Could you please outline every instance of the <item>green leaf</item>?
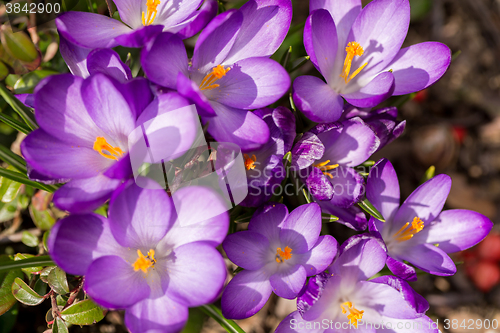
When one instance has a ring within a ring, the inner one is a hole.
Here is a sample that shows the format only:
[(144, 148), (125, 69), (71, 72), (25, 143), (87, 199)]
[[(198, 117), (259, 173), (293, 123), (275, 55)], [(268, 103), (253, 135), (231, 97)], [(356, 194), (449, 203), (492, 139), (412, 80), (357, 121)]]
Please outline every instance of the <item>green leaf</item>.
[(51, 214), (49, 210), (42, 210), (40, 211), (36, 209), (33, 205), (30, 205), (29, 210), (29, 212), (35, 225), (40, 229), (43, 230), (50, 230), (53, 225), (55, 224), (55, 220), (53, 216)]
[(385, 220), (382, 215), (367, 199), (364, 200), (358, 203), (358, 206), (363, 210), (370, 215), (383, 222), (385, 222)]
[(20, 122), (17, 120), (11, 117), (4, 114), (0, 113), (0, 121), (1, 121), (11, 127), (18, 131), (28, 134), (32, 131), (25, 123)]
[[(20, 188), (22, 184), (3, 177), (0, 177), (0, 194), (1, 202), (8, 203), (14, 200), (17, 196), (19, 192)], [(11, 165), (7, 168), (10, 170), (14, 169)]]
[(226, 319), (222, 314), (221, 310), (216, 307), (215, 305), (211, 304), (207, 305), (204, 305), (199, 308), (201, 310), (206, 314), (211, 317), (221, 325), (227, 332), (232, 333), (246, 333), (232, 320)]
[(1, 35), (1, 40), (2, 44), (5, 49), (10, 55), (23, 62), (30, 63), (34, 62), (40, 56), (38, 51), (32, 41), (27, 34), (23, 32), (19, 32), (13, 33), (11, 29), (3, 27)]
[[(2, 315), (1, 309), (0, 312), (0, 333), (6, 333), (13, 332), (12, 330), (16, 322), (18, 313), (18, 306), (16, 302), (12, 308), (8, 311)], [(10, 289), (10, 287), (8, 291), (14, 300), (15, 303), (16, 301), (14, 297), (13, 297)]]
[(50, 256), (38, 256), (30, 258), (15, 261), (11, 260), (7, 261), (0, 261), (0, 273), (9, 271), (14, 269), (18, 269), (30, 267), (41, 266), (55, 266), (55, 264), (50, 258)]
[(67, 322), (76, 325), (90, 325), (100, 321), (104, 318), (104, 309), (100, 307), (91, 300), (87, 299), (73, 304), (61, 312), (61, 318)]
[(29, 247), (37, 247), (39, 243), (38, 237), (27, 231), (23, 231), (22, 234), (22, 243)]
[[(13, 283), (16, 278), (22, 278), (24, 273), (19, 269), (15, 269), (7, 272), (0, 273), (0, 316), (6, 312), (16, 303), (16, 299), (12, 293), (11, 288)], [(0, 263), (4, 262), (8, 262), (13, 261), (7, 256), (0, 256)]]
[(189, 315), (188, 320), (181, 333), (200, 333), (202, 330), (204, 322), (207, 317), (200, 309), (196, 308), (189, 308)]
[(422, 184), (429, 180), (435, 176), (435, 170), (436, 170), (435, 166), (430, 166), (426, 171), (424, 175), (420, 181), (420, 184)]
[(0, 62), (0, 81), (6, 78), (9, 74), (9, 70), (7, 66), (1, 61)]
[(57, 295), (56, 298), (56, 302), (59, 307), (64, 307), (66, 304), (69, 298), (68, 296), (64, 295)]
[(46, 283), (48, 283), (47, 277), (51, 270), (55, 269), (55, 266), (50, 266), (43, 268), (40, 273), (40, 279)]
[(9, 105), (13, 108), (15, 112), (19, 114), (19, 115), (30, 129), (34, 130), (38, 128), (38, 126), (35, 121), (33, 112), (20, 101), (2, 84), (0, 84), (0, 94)]
[[(22, 271), (26, 273), (27, 274), (35, 273), (36, 272), (40, 272), (43, 268), (43, 266), (32, 266), (34, 267), (22, 268)], [(17, 253), (14, 257), (14, 261), (17, 261), (35, 257), (34, 255), (30, 254)]]
[(44, 297), (39, 295), (32, 289), (20, 278), (16, 277), (12, 286), (12, 293), (17, 300), (26, 305), (34, 306), (42, 303), (45, 299)]
[(27, 173), (26, 162), (22, 157), (18, 155), (13, 152), (8, 148), (2, 145), (0, 145), (0, 159), (1, 159), (22, 173)]
[(62, 294), (63, 295), (67, 293), (69, 293), (69, 288), (66, 276), (66, 273), (58, 267), (56, 267), (56, 268), (50, 271), (47, 277), (47, 280), (49, 284), (58, 294)]
[(0, 203), (0, 222), (3, 222), (8, 221), (14, 218), (16, 214), (17, 208), (17, 199), (13, 201), (5, 204), (1, 202)]
[(48, 285), (45, 282), (39, 278), (38, 278), (34, 286), (34, 291), (40, 295), (45, 295), (47, 292)]
[(49, 250), (48, 251), (48, 246), (47, 244), (48, 238), (50, 234), (50, 230), (48, 230), (44, 232), (42, 240), (42, 243), (45, 251), (48, 252)]
[(43, 184), (33, 181), (29, 180), (26, 175), (15, 171), (8, 170), (4, 168), (0, 168), (0, 176), (7, 178), (20, 183), (40, 189), (49, 192), (54, 192), (57, 188), (51, 185), (47, 185)]
[(61, 318), (57, 317), (54, 321), (54, 323), (52, 329), (52, 333), (67, 333), (69, 332), (67, 327), (65, 323)]

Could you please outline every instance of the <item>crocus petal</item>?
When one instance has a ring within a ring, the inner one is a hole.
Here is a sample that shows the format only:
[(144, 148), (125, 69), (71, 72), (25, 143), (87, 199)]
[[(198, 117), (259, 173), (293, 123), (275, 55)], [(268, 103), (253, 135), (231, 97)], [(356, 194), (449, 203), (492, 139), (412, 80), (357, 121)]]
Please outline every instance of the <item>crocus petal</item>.
[(183, 75), (188, 76), (188, 60), (185, 47), (181, 39), (177, 36), (170, 33), (161, 33), (153, 42), (148, 44), (142, 51), (141, 56), (141, 63), (145, 73), (149, 79), (153, 82), (168, 88), (176, 89), (177, 83), (177, 76), (180, 71)]
[(343, 208), (347, 208), (359, 201), (364, 194), (364, 178), (351, 168), (341, 166), (330, 172), (333, 178), (329, 178), (333, 191), (333, 195), (329, 202), (331, 205)]
[(89, 147), (82, 147), (61, 141), (40, 129), (34, 131), (22, 141), (21, 150), (26, 160), (30, 166), (48, 176), (55, 178), (69, 178), (80, 179), (93, 177), (109, 168), (115, 161), (102, 157), (96, 151)]
[(163, 31), (163, 27), (159, 25), (151, 25), (147, 26), (144, 26), (138, 29), (133, 31), (116, 37), (115, 40), (119, 45), (126, 47), (137, 48), (142, 47), (147, 44), (151, 40), (152, 40)]
[(208, 73), (214, 67), (222, 63), (231, 49), (240, 30), (243, 19), (243, 17), (240, 11), (231, 11), (228, 13), (224, 13), (223, 20), (220, 19), (215, 22), (219, 25), (215, 27), (214, 22), (209, 26), (207, 31), (203, 31), (195, 46), (192, 60), (193, 68), (200, 70), (201, 73)]
[(61, 140), (69, 142), (76, 146), (87, 146), (92, 148), (97, 136), (105, 134), (99, 130), (90, 116), (83, 102), (81, 95), (81, 86), (83, 82), (82, 78), (68, 74), (52, 76), (45, 79), (37, 85), (35, 92), (35, 107), (36, 111), (35, 116), (37, 122), (45, 131)]
[(208, 98), (231, 107), (242, 109), (251, 109), (260, 108), (271, 104), (277, 101), (288, 89), (290, 85), (290, 77), (284, 68), (277, 62), (271, 59), (262, 58), (250, 58), (241, 60), (232, 66), (230, 71), (221, 79), (216, 82), (221, 86), (206, 93)]
[(208, 24), (217, 14), (218, 8), (218, 4), (217, 0), (205, 0), (203, 4), (199, 10), (190, 19), (183, 22), (181, 30), (177, 31), (176, 34), (183, 39), (189, 38), (194, 36)]
[[(381, 283), (385, 284), (391, 287), (400, 293), (401, 295), (412, 308), (419, 314), (424, 314), (429, 308), (429, 303), (420, 294), (416, 293), (410, 285), (405, 281), (397, 277), (391, 276), (382, 276), (370, 280), (370, 282)], [(397, 317), (396, 316), (393, 318), (400, 318), (399, 316)]]
[(462, 251), (475, 245), (481, 241), (488, 235), (492, 228), (493, 224), (486, 216), (476, 212), (468, 210), (450, 210), (442, 212), (427, 228), (427, 232), (422, 232), (422, 236), (415, 234), (415, 238), (431, 244), (438, 244), (438, 248), (447, 253)]
[(269, 276), (260, 270), (252, 271), (244, 270), (235, 275), (226, 287), (222, 295), (221, 302), (221, 307), (224, 317), (231, 319), (241, 319), (249, 317), (255, 314), (262, 308), (269, 298), (272, 292), (271, 284), (269, 281)]
[(355, 58), (352, 62), (352, 68), (358, 68), (363, 64), (368, 62), (368, 66), (362, 70), (356, 79), (361, 80), (367, 77), (374, 76), (386, 67), (394, 58), (399, 51), (408, 31), (410, 19), (410, 6), (408, 0), (379, 0), (370, 3), (364, 7), (352, 26), (352, 29), (347, 39), (347, 42), (357, 41), (364, 48), (364, 52), (363, 56)]
[(168, 272), (170, 280), (168, 286), (167, 295), (177, 301), (190, 307), (194, 307), (211, 302), (217, 297), (222, 289), (226, 276), (226, 268), (224, 260), (220, 254), (212, 245), (202, 242), (184, 244), (173, 251), (173, 260), (168, 262)]
[(324, 155), (325, 147), (319, 138), (314, 134), (310, 132), (306, 132), (300, 139), (292, 148), (292, 165), (298, 169), (299, 171), (303, 169), (307, 168), (312, 165), (315, 161), (320, 159)]
[(302, 205), (293, 210), (281, 226), (280, 237), (282, 244), (286, 244), (293, 249), (294, 253), (304, 253), (311, 249), (317, 242), (321, 229), (322, 224), (321, 215), (321, 210), (318, 204), (314, 203)]
[(276, 203), (269, 203), (264, 205), (257, 210), (252, 217), (250, 222), (248, 226), (248, 230), (260, 233), (264, 236), (270, 241), (275, 241), (279, 240), (279, 228), (288, 216), (288, 211), (286, 206), (282, 204)]
[(297, 296), (304, 286), (306, 281), (306, 272), (305, 268), (301, 265), (296, 265), (288, 269), (277, 272), (270, 277), (270, 282), (274, 293), (279, 296), (288, 299), (293, 299), (297, 297)]
[(81, 46), (93, 49), (98, 48), (111, 48), (119, 45), (114, 39), (120, 35), (132, 32), (132, 30), (124, 24), (119, 21), (103, 15), (92, 13), (71, 11), (63, 14), (56, 19), (56, 25), (60, 33), (71, 42)]
[(358, 91), (342, 95), (346, 100), (349, 103), (355, 106), (363, 108), (368, 108), (373, 107), (377, 105), (391, 96), (394, 90), (394, 75), (390, 72), (384, 72), (379, 74), (366, 85), (361, 88)]
[(109, 308), (126, 308), (148, 297), (150, 293), (150, 289), (142, 271), (135, 271), (130, 263), (126, 262), (123, 258), (116, 256), (105, 256), (99, 258), (92, 262), (87, 271), (85, 278), (84, 290), (94, 301), (103, 306)]
[(393, 274), (405, 280), (410, 281), (416, 281), (417, 279), (415, 268), (400, 261), (396, 260), (389, 256), (388, 255), (386, 264)]
[(398, 179), (395, 171), (391, 163), (386, 159), (381, 159), (376, 165), (371, 168), (367, 181), (366, 190), (366, 197), (382, 215), (386, 221), (391, 221), (396, 213), (400, 203), (400, 192)]
[(172, 201), (165, 191), (161, 189), (143, 189), (133, 183), (128, 186), (125, 185), (114, 193), (109, 205), (109, 218), (111, 230), (120, 244), (125, 247), (140, 248), (150, 248), (155, 245), (162, 239), (173, 224), (172, 212), (173, 208)]
[(243, 19), (240, 30), (235, 42), (223, 63), (230, 64), (246, 58), (254, 57), (271, 56), (280, 46), (285, 38), (291, 23), (292, 13), (292, 4), (290, 0), (251, 0), (244, 4), (238, 11), (242, 13)]
[(126, 309), (125, 314), (125, 323), (127, 327), (132, 333), (149, 332), (180, 332), (187, 322), (188, 316), (188, 307), (182, 304), (176, 302), (165, 295), (165, 296), (153, 299), (149, 298), (142, 300)]
[[(320, 291), (319, 299), (316, 300), (312, 306), (306, 308), (302, 316), (304, 320), (312, 321), (318, 319), (326, 317), (327, 318), (335, 316), (334, 315), (325, 310), (330, 308), (332, 303), (338, 302), (338, 296), (341, 291), (341, 283), (344, 279), (343, 277), (336, 275), (330, 275), (325, 284), (322, 274), (319, 274), (320, 280), (315, 282), (318, 284), (314, 287), (319, 287), (319, 293)], [(356, 281), (349, 281), (354, 285), (356, 285)], [(318, 278), (316, 276), (316, 281)]]
[(320, 333), (324, 332), (324, 328), (319, 325), (314, 325), (314, 322), (309, 323), (303, 319), (299, 311), (294, 311), (285, 318), (279, 325), (276, 329), (275, 333)]
[(217, 114), (212, 104), (208, 99), (203, 93), (197, 84), (186, 76), (183, 73), (179, 72), (177, 78), (177, 89), (178, 93), (189, 100), (196, 105), (197, 109), (199, 115), (206, 117), (213, 117)]
[(364, 235), (358, 235), (352, 237), (342, 245), (340, 255), (332, 264), (330, 272), (341, 275), (343, 281), (346, 280), (357, 281), (366, 280), (380, 271), (385, 265), (387, 255), (385, 250), (378, 239)]
[(294, 80), (293, 87), (293, 99), (298, 109), (302, 111), (306, 117), (315, 122), (330, 122), (337, 121), (340, 117), (342, 113), (344, 102), (341, 96), (336, 92), (327, 84), (319, 78), (311, 76), (300, 76)]
[(167, 27), (174, 26), (178, 24), (186, 19), (201, 6), (203, 0), (170, 0), (172, 1), (161, 2), (157, 8), (158, 12), (155, 19), (155, 23), (163, 25)]
[(308, 55), (310, 56), (310, 59), (329, 83), (330, 81), (330, 77), (334, 72), (334, 66), (338, 47), (337, 42), (337, 31), (332, 17), (328, 11), (323, 9), (317, 9), (307, 19), (304, 30), (304, 45)]
[(99, 257), (109, 255), (120, 255), (127, 250), (120, 246), (113, 237), (110, 231), (109, 226), (105, 218), (99, 215), (91, 213), (82, 215), (71, 215), (58, 221), (51, 230), (48, 241), (48, 246), (51, 257), (54, 261), (68, 273), (76, 275), (84, 275), (92, 262)]
[(59, 209), (68, 211), (72, 213), (89, 212), (94, 210), (101, 206), (110, 198), (113, 191), (121, 185), (121, 180), (117, 179), (111, 179), (101, 174), (90, 178), (78, 179), (70, 181), (56, 191), (53, 199), (54, 203)]
[(398, 251), (396, 260), (406, 260), (411, 264), (430, 274), (442, 276), (449, 276), (456, 273), (456, 267), (452, 259), (441, 249), (431, 244), (417, 244), (403, 251)]
[(399, 209), (394, 217), (392, 228), (393, 232), (399, 230), (405, 223), (410, 222), (416, 217), (420, 218), (427, 225), (437, 217), (441, 211), (444, 205), (451, 188), (451, 178), (445, 174), (440, 174), (421, 185), (406, 199)]
[(226, 254), (231, 261), (242, 268), (252, 270), (257, 270), (261, 268), (266, 264), (266, 260), (268, 256), (269, 246), (269, 242), (266, 237), (259, 233), (248, 230), (228, 235), (223, 243), (223, 247)]
[(68, 40), (61, 34), (59, 36), (60, 40), (59, 47), (60, 52), (70, 71), (74, 75), (79, 76), (85, 78), (89, 76), (89, 72), (87, 68), (87, 58), (88, 54), (92, 51), (92, 49), (79, 46), (76, 44), (72, 43)]
[[(359, 118), (356, 117), (342, 122), (343, 127), (335, 129), (318, 134), (319, 139), (321, 140), (326, 148), (325, 152), (323, 156), (323, 160), (329, 160), (342, 166), (351, 167), (357, 166), (367, 160), (377, 149), (380, 142), (373, 131)], [(335, 168), (329, 173), (335, 173)]]
[(299, 263), (305, 267), (306, 275), (311, 276), (318, 274), (322, 272), (331, 264), (333, 259), (337, 253), (337, 249), (338, 245), (337, 241), (333, 237), (329, 235), (321, 236), (318, 239), (318, 240), (312, 249), (308, 253), (302, 254), (293, 254), (295, 258), (297, 263)]
[(332, 276), (330, 273), (323, 272), (308, 279), (307, 285), (306, 285), (301, 293), (297, 298), (297, 308), (301, 315), (302, 315), (312, 307), (321, 297), (328, 281)]
[(395, 80), (395, 86), (394, 95), (403, 95), (422, 90), (433, 84), (442, 77), (450, 65), (451, 59), (451, 52), (447, 45), (436, 42), (425, 42), (401, 49), (394, 59), (392, 63), (386, 67), (392, 70)]
[(88, 55), (87, 64), (88, 70), (90, 74), (103, 73), (108, 75), (123, 83), (124, 82), (131, 79), (132, 75), (129, 67), (124, 64), (121, 60), (118, 54), (114, 51), (110, 49), (99, 49), (93, 51)]
[(139, 28), (143, 26), (142, 21), (141, 1), (135, 0), (114, 0), (114, 2), (120, 15), (120, 19), (126, 24), (132, 28), (135, 29)]
[(135, 128), (135, 116), (131, 110), (125, 98), (115, 87), (111, 80), (106, 76), (102, 74), (96, 74), (86, 79), (82, 85), (82, 97), (90, 115), (98, 127), (102, 129), (108, 136), (107, 139), (111, 139), (115, 144), (120, 146), (125, 152), (128, 140), (128, 136)]
[(34, 95), (32, 94), (27, 93), (25, 94), (19, 94), (15, 95), (16, 98), (27, 107), (34, 108)]
[(202, 119), (209, 122), (208, 131), (218, 142), (231, 142), (237, 144), (244, 151), (254, 150), (259, 148), (269, 140), (269, 129), (266, 123), (259, 117), (248, 111), (232, 108), (216, 102), (210, 102), (217, 115), (216, 117)]
[(362, 231), (366, 229), (368, 222), (365, 213), (358, 207), (354, 205), (348, 208), (344, 208), (338, 207), (334, 205), (327, 201), (319, 201), (318, 203), (321, 207), (323, 212), (337, 217), (340, 219), (336, 222), (343, 224), (348, 227), (357, 231)]
[(311, 167), (309, 171), (307, 178), (305, 180), (305, 185), (307, 186), (310, 193), (316, 200), (331, 200), (334, 193), (333, 186), (329, 179), (325, 176), (321, 170), (315, 167)]
[(381, 283), (375, 283), (371, 281), (360, 281), (358, 284), (355, 292), (359, 303), (361, 303), (367, 308), (375, 309), (380, 315), (393, 318), (406, 319), (413, 319), (422, 316), (416, 312), (412, 305), (403, 298), (400, 292), (388, 285)]
[(135, 116), (135, 118), (139, 117), (144, 109), (153, 101), (154, 97), (152, 90), (150, 86), (150, 81), (145, 78), (139, 77), (135, 78), (122, 84), (115, 85), (122, 93), (126, 100), (131, 110)]

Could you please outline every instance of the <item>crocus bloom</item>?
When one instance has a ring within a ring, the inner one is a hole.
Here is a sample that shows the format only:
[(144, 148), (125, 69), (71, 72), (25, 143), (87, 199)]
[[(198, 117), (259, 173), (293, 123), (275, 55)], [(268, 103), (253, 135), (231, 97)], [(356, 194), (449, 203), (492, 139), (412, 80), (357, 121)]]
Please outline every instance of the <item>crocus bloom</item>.
[(332, 0), (310, 0), (310, 13), (304, 31), (304, 43), (306, 50), (315, 66), (325, 79), (326, 83), (319, 78), (311, 76), (300, 76), (293, 83), (293, 96), (295, 104), (310, 119), (317, 122), (330, 122), (338, 120), (342, 113), (344, 100), (357, 107), (373, 107), (392, 95), (402, 95), (422, 90), (437, 81), (446, 72), (451, 60), (451, 52), (446, 45), (435, 42), (425, 42), (401, 49), (408, 30), (410, 18), (410, 6), (408, 0), (374, 0), (361, 10), (361, 0), (336, 1)]
[(304, 286), (307, 276), (315, 275), (323, 271), (332, 261), (336, 253), (337, 242), (331, 235), (319, 236), (321, 229), (321, 212), (319, 206), (314, 203), (300, 206), (289, 214), (285, 205), (276, 203), (263, 206), (257, 210), (250, 222), (247, 230), (229, 235), (223, 243), (223, 247), (229, 259), (245, 270), (238, 273), (229, 283), (223, 293), (221, 302), (223, 315), (228, 318), (239, 319), (252, 316), (262, 308), (270, 296), (272, 292), (283, 298), (292, 299), (296, 297)]
[(385, 267), (386, 253), (381, 244), (376, 239), (362, 235), (349, 238), (341, 247), (340, 254), (326, 272), (309, 280), (308, 285), (298, 300), (297, 305), (298, 310), (290, 314), (277, 328), (276, 333), (301, 332), (339, 332), (344, 333), (353, 332), (373, 333), (377, 332), (396, 333), (424, 332), (429, 333), (438, 333), (437, 324), (424, 314), (429, 306), (425, 299), (414, 291), (405, 281), (392, 276), (383, 276), (366, 281)]
[(238, 10), (229, 10), (216, 17), (202, 32), (196, 43), (193, 56), (190, 63), (184, 45), (179, 37), (169, 33), (163, 33), (144, 49), (141, 58), (143, 69), (152, 82), (171, 89), (176, 89), (179, 93), (195, 103), (203, 122), (208, 122), (208, 131), (218, 142), (233, 142), (246, 151), (257, 149), (269, 140), (269, 130), (265, 121), (248, 110), (263, 108), (275, 102), (288, 90), (290, 83), (289, 75), (279, 63), (268, 58), (278, 49), (286, 35), (291, 21), (291, 0), (250, 0)]
[(270, 128), (270, 138), (268, 142), (258, 150), (248, 152), (244, 156), (247, 175), (247, 180), (249, 188), (247, 197), (239, 204), (243, 206), (255, 207), (259, 206), (272, 197), (274, 188), (283, 181), (286, 175), (286, 171), (283, 164), (283, 156), (291, 150), (296, 133), (295, 124), (295, 117), (289, 109), (283, 107), (279, 107), (275, 109), (260, 109), (255, 111), (254, 114), (262, 118)]
[[(157, 332), (177, 332), (181, 330), (188, 318), (188, 307), (194, 307), (211, 302), (219, 295), (226, 277), (226, 268), (223, 258), (215, 248), (226, 236), (229, 221), (227, 213), (217, 214), (226, 210), (222, 200), (209, 189), (202, 187), (183, 188), (174, 194), (183, 203), (176, 212), (171, 198), (161, 189), (141, 189), (131, 181), (117, 190), (111, 199), (108, 218), (92, 213), (72, 215), (57, 222), (51, 231), (48, 243), (51, 258), (66, 272), (76, 275), (85, 275), (84, 291), (97, 303), (108, 308), (125, 309), (125, 324), (132, 333)], [(215, 212), (216, 217), (202, 221), (205, 212)], [(196, 199), (202, 196), (210, 199), (202, 206)]]
[[(156, 116), (191, 104), (176, 93), (165, 94), (153, 100), (148, 81), (144, 79), (135, 79), (122, 84), (100, 73), (85, 79), (68, 74), (49, 77), (37, 86), (34, 96), (35, 116), (40, 128), (29, 134), (22, 143), (21, 150), (28, 164), (30, 178), (37, 180), (68, 183), (55, 192), (54, 201), (57, 207), (72, 212), (90, 211), (102, 205), (123, 180), (132, 177), (132, 169), (128, 151), (128, 136), (137, 127)], [(186, 151), (194, 141), (199, 123), (194, 115), (189, 114), (179, 117), (175, 114), (166, 125), (176, 128), (181, 135), (180, 139), (170, 147), (174, 151)]]
[(447, 253), (457, 252), (473, 246), (485, 238), (492, 228), (493, 224), (489, 219), (481, 214), (467, 210), (452, 210), (442, 211), (444, 205), (451, 187), (451, 180), (449, 176), (442, 174), (436, 176), (420, 186), (400, 205), (400, 193), (398, 180), (394, 168), (388, 160), (382, 159), (371, 169), (367, 184), (366, 197), (384, 217), (385, 223), (373, 218), (369, 219), (369, 228), (371, 233), (383, 239), (387, 247), (388, 256), (387, 265), (394, 274), (402, 278), (410, 280), (416, 280), (415, 269), (402, 261), (406, 261), (428, 273), (442, 276), (453, 275), (456, 271), (456, 266)]
[[(355, 117), (338, 123), (319, 125), (308, 132), (296, 143), (292, 150), (292, 163), (295, 170), (306, 185), (313, 196), (327, 213), (341, 217), (336, 208), (349, 208), (363, 196), (364, 192), (363, 185), (365, 179), (352, 168), (367, 160), (379, 147), (380, 141), (372, 129), (359, 118)], [(342, 220), (338, 221), (358, 230), (366, 229), (366, 221), (361, 214), (354, 213), (354, 220)]]
[(206, 0), (202, 7), (203, 0), (114, 0), (120, 15), (121, 21), (102, 15), (84, 12), (68, 12), (63, 14), (56, 19), (56, 23), (59, 33), (71, 42), (90, 49), (99, 48), (110, 48), (119, 45), (130, 47), (141, 47), (151, 39), (163, 31), (167, 31), (178, 34), (182, 38), (188, 38), (199, 32), (217, 13), (217, 0)]

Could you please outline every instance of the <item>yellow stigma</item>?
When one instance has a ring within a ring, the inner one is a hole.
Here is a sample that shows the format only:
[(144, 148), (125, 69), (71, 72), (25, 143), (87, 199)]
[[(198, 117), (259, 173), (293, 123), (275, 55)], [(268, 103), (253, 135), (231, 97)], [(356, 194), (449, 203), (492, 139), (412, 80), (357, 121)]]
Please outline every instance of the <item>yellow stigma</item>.
[(364, 67), (368, 65), (368, 63), (364, 64), (359, 68), (349, 77), (352, 61), (355, 56), (362, 56), (364, 53), (364, 51), (360, 44), (354, 41), (353, 42), (349, 42), (345, 50), (346, 50), (347, 54), (344, 63), (343, 71), (340, 77), (344, 78), (346, 84), (355, 77)]
[(124, 152), (118, 147), (114, 147), (107, 143), (106, 139), (103, 137), (97, 137), (93, 147), (94, 150), (104, 157), (110, 159), (117, 160), (123, 156)]
[(292, 250), (290, 247), (286, 246), (284, 251), (283, 252), (281, 248), (277, 248), (276, 258), (276, 262), (281, 263), (291, 258), (292, 256)]
[(250, 158), (248, 154), (244, 154), (245, 164), (246, 171), (247, 170), (253, 169), (256, 167), (255, 163), (257, 160), (256, 155), (253, 154), (251, 158)]
[(157, 8), (160, 3), (160, 0), (147, 0), (146, 4), (147, 8), (147, 12), (146, 16), (143, 10), (142, 15), (142, 22), (143, 26), (147, 26), (152, 24), (153, 23), (157, 13)]
[(357, 321), (362, 319), (362, 318), (364, 311), (357, 310), (353, 305), (351, 302), (346, 302), (340, 305), (340, 306), (342, 310), (342, 313), (345, 314), (349, 311), (349, 313), (346, 317), (350, 320), (350, 324), (354, 325), (357, 329)]
[(319, 163), (313, 164), (313, 166), (318, 168), (322, 171), (324, 175), (329, 177), (333, 180), (333, 176), (329, 173), (326, 171), (332, 170), (338, 167), (339, 165), (340, 164), (328, 165), (330, 162), (330, 160), (327, 160), (327, 161)]
[(411, 225), (408, 221), (400, 230), (396, 232), (393, 236), (398, 242), (402, 242), (411, 239), (414, 235), (423, 230), (424, 226), (424, 222), (419, 218), (415, 217), (411, 223)]
[(211, 72), (205, 76), (200, 85), (200, 90), (205, 90), (209, 89), (210, 90), (216, 88), (220, 86), (219, 84), (214, 84), (215, 82), (225, 76), (227, 73), (231, 68), (229, 67), (225, 69), (223, 65), (217, 65), (217, 66), (213, 68)]
[(153, 249), (150, 249), (147, 254), (147, 256), (144, 256), (141, 251), (138, 248), (137, 252), (138, 258), (132, 265), (135, 271), (141, 270), (145, 273), (147, 273), (149, 268), (153, 266), (156, 262), (156, 259), (154, 258), (155, 252)]

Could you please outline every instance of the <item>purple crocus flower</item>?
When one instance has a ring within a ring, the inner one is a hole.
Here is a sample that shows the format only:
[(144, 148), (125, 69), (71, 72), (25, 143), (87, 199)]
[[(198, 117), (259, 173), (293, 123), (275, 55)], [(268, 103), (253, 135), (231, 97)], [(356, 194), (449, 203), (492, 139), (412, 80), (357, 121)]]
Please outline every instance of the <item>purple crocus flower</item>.
[(269, 128), (263, 119), (248, 110), (263, 108), (275, 102), (288, 90), (290, 83), (289, 75), (279, 63), (268, 58), (278, 49), (286, 35), (291, 21), (292, 8), (290, 0), (250, 0), (238, 10), (229, 10), (217, 16), (201, 33), (196, 43), (193, 56), (190, 63), (184, 45), (179, 37), (169, 33), (164, 33), (160, 35), (142, 51), (141, 60), (144, 71), (152, 82), (177, 91), (195, 104), (203, 121), (208, 123), (208, 131), (218, 142), (231, 142), (237, 144), (245, 151), (256, 150), (269, 140)]
[(408, 333), (413, 332), (438, 333), (437, 324), (424, 314), (429, 306), (425, 299), (414, 291), (405, 281), (392, 276), (383, 276), (367, 281), (384, 267), (387, 254), (378, 240), (364, 235), (350, 237), (341, 247), (340, 254), (326, 272), (310, 279), (303, 293), (298, 299), (297, 311), (293, 312), (281, 322), (276, 331), (277, 333), (306, 332), (331, 332), (352, 333), (356, 332), (371, 333), (379, 332), (392, 333)]
[[(226, 277), (226, 268), (222, 256), (215, 248), (224, 238), (227, 232), (229, 220), (227, 213), (217, 214), (225, 209), (224, 203), (212, 190), (202, 187), (183, 188), (174, 194), (182, 204), (176, 213), (172, 199), (161, 189), (143, 189), (131, 182), (124, 185), (114, 193), (110, 203), (108, 218), (92, 213), (71, 215), (57, 222), (52, 229), (48, 242), (49, 251), (52, 258), (62, 269), (71, 274), (85, 276), (84, 291), (96, 302), (102, 306), (115, 309), (125, 309), (125, 324), (132, 333), (157, 332), (179, 332), (188, 319), (188, 307), (194, 307), (211, 302), (219, 295)], [(208, 212), (218, 216), (204, 221), (203, 214)], [(205, 205), (200, 206), (199, 197), (208, 198)]]
[(295, 124), (295, 117), (291, 111), (284, 107), (279, 107), (275, 109), (259, 109), (253, 113), (263, 119), (269, 127), (270, 131), (270, 138), (268, 142), (258, 150), (248, 152), (244, 156), (247, 173), (247, 180), (249, 188), (247, 197), (239, 204), (248, 207), (255, 207), (259, 206), (271, 198), (273, 194), (274, 187), (282, 182), (286, 175), (286, 171), (283, 164), (283, 156), (291, 150), (296, 133)]
[(365, 108), (375, 106), (392, 95), (402, 95), (422, 90), (435, 82), (446, 72), (451, 60), (451, 52), (446, 45), (436, 42), (425, 42), (401, 49), (408, 30), (410, 19), (410, 6), (408, 0), (374, 0), (361, 10), (361, 0), (310, 0), (310, 13), (304, 31), (304, 45), (313, 63), (325, 79), (326, 83), (317, 77), (309, 76), (298, 77), (293, 83), (293, 96), (295, 104), (310, 119), (317, 122), (331, 122), (339, 119), (343, 110), (344, 100), (355, 106)]
[(226, 287), (223, 293), (221, 302), (223, 315), (228, 318), (239, 319), (249, 317), (258, 312), (265, 304), (273, 291), (280, 297), (291, 299), (295, 298), (305, 285), (307, 276), (315, 275), (323, 271), (332, 261), (336, 253), (337, 242), (331, 235), (319, 236), (321, 229), (321, 212), (319, 206), (314, 203), (300, 206), (289, 214), (285, 205), (276, 203), (263, 206), (256, 211), (249, 224), (248, 230), (229, 235), (223, 243), (223, 247), (229, 259), (245, 270), (236, 274)]
[(363, 213), (350, 208), (364, 195), (363, 178), (352, 168), (367, 160), (379, 147), (380, 140), (369, 126), (358, 117), (341, 122), (319, 125), (308, 132), (296, 143), (292, 150), (292, 162), (294, 169), (325, 212), (340, 217), (340, 222), (356, 230), (366, 230), (366, 219)]
[(437, 175), (420, 186), (400, 205), (400, 194), (399, 185), (396, 173), (391, 163), (384, 158), (371, 169), (367, 184), (367, 198), (379, 211), (385, 219), (385, 223), (373, 218), (369, 219), (369, 228), (371, 233), (383, 239), (387, 247), (388, 256), (387, 263), (389, 268), (395, 275), (408, 280), (417, 280), (415, 269), (402, 261), (406, 261), (422, 270), (431, 274), (444, 276), (453, 275), (456, 271), (456, 267), (452, 259), (446, 254), (463, 250), (475, 245), (486, 237), (493, 225), (489, 219), (481, 214), (467, 210), (442, 210), (451, 187), (451, 178), (443, 174)]
[(217, 0), (164, 0), (114, 0), (120, 15), (121, 21), (97, 14), (84, 12), (68, 12), (63, 14), (56, 19), (56, 23), (59, 33), (71, 42), (90, 49), (101, 48), (110, 48), (119, 45), (127, 47), (142, 47), (150, 40), (163, 31), (167, 31), (178, 34), (182, 38), (189, 38), (199, 32), (217, 13)]
[(138, 126), (159, 115), (170, 114), (165, 127), (169, 126), (180, 135), (165, 154), (186, 151), (194, 141), (199, 123), (194, 114), (181, 115), (168, 112), (191, 104), (176, 93), (167, 93), (154, 100), (147, 79), (135, 79), (122, 84), (101, 73), (85, 79), (68, 74), (53, 76), (46, 79), (37, 86), (34, 96), (35, 116), (40, 128), (29, 134), (22, 143), (21, 150), (28, 165), (30, 179), (48, 182), (68, 182), (55, 193), (54, 202), (58, 208), (74, 212), (90, 211), (102, 205), (123, 180), (132, 177), (132, 169), (128, 151), (129, 144), (128, 137)]

